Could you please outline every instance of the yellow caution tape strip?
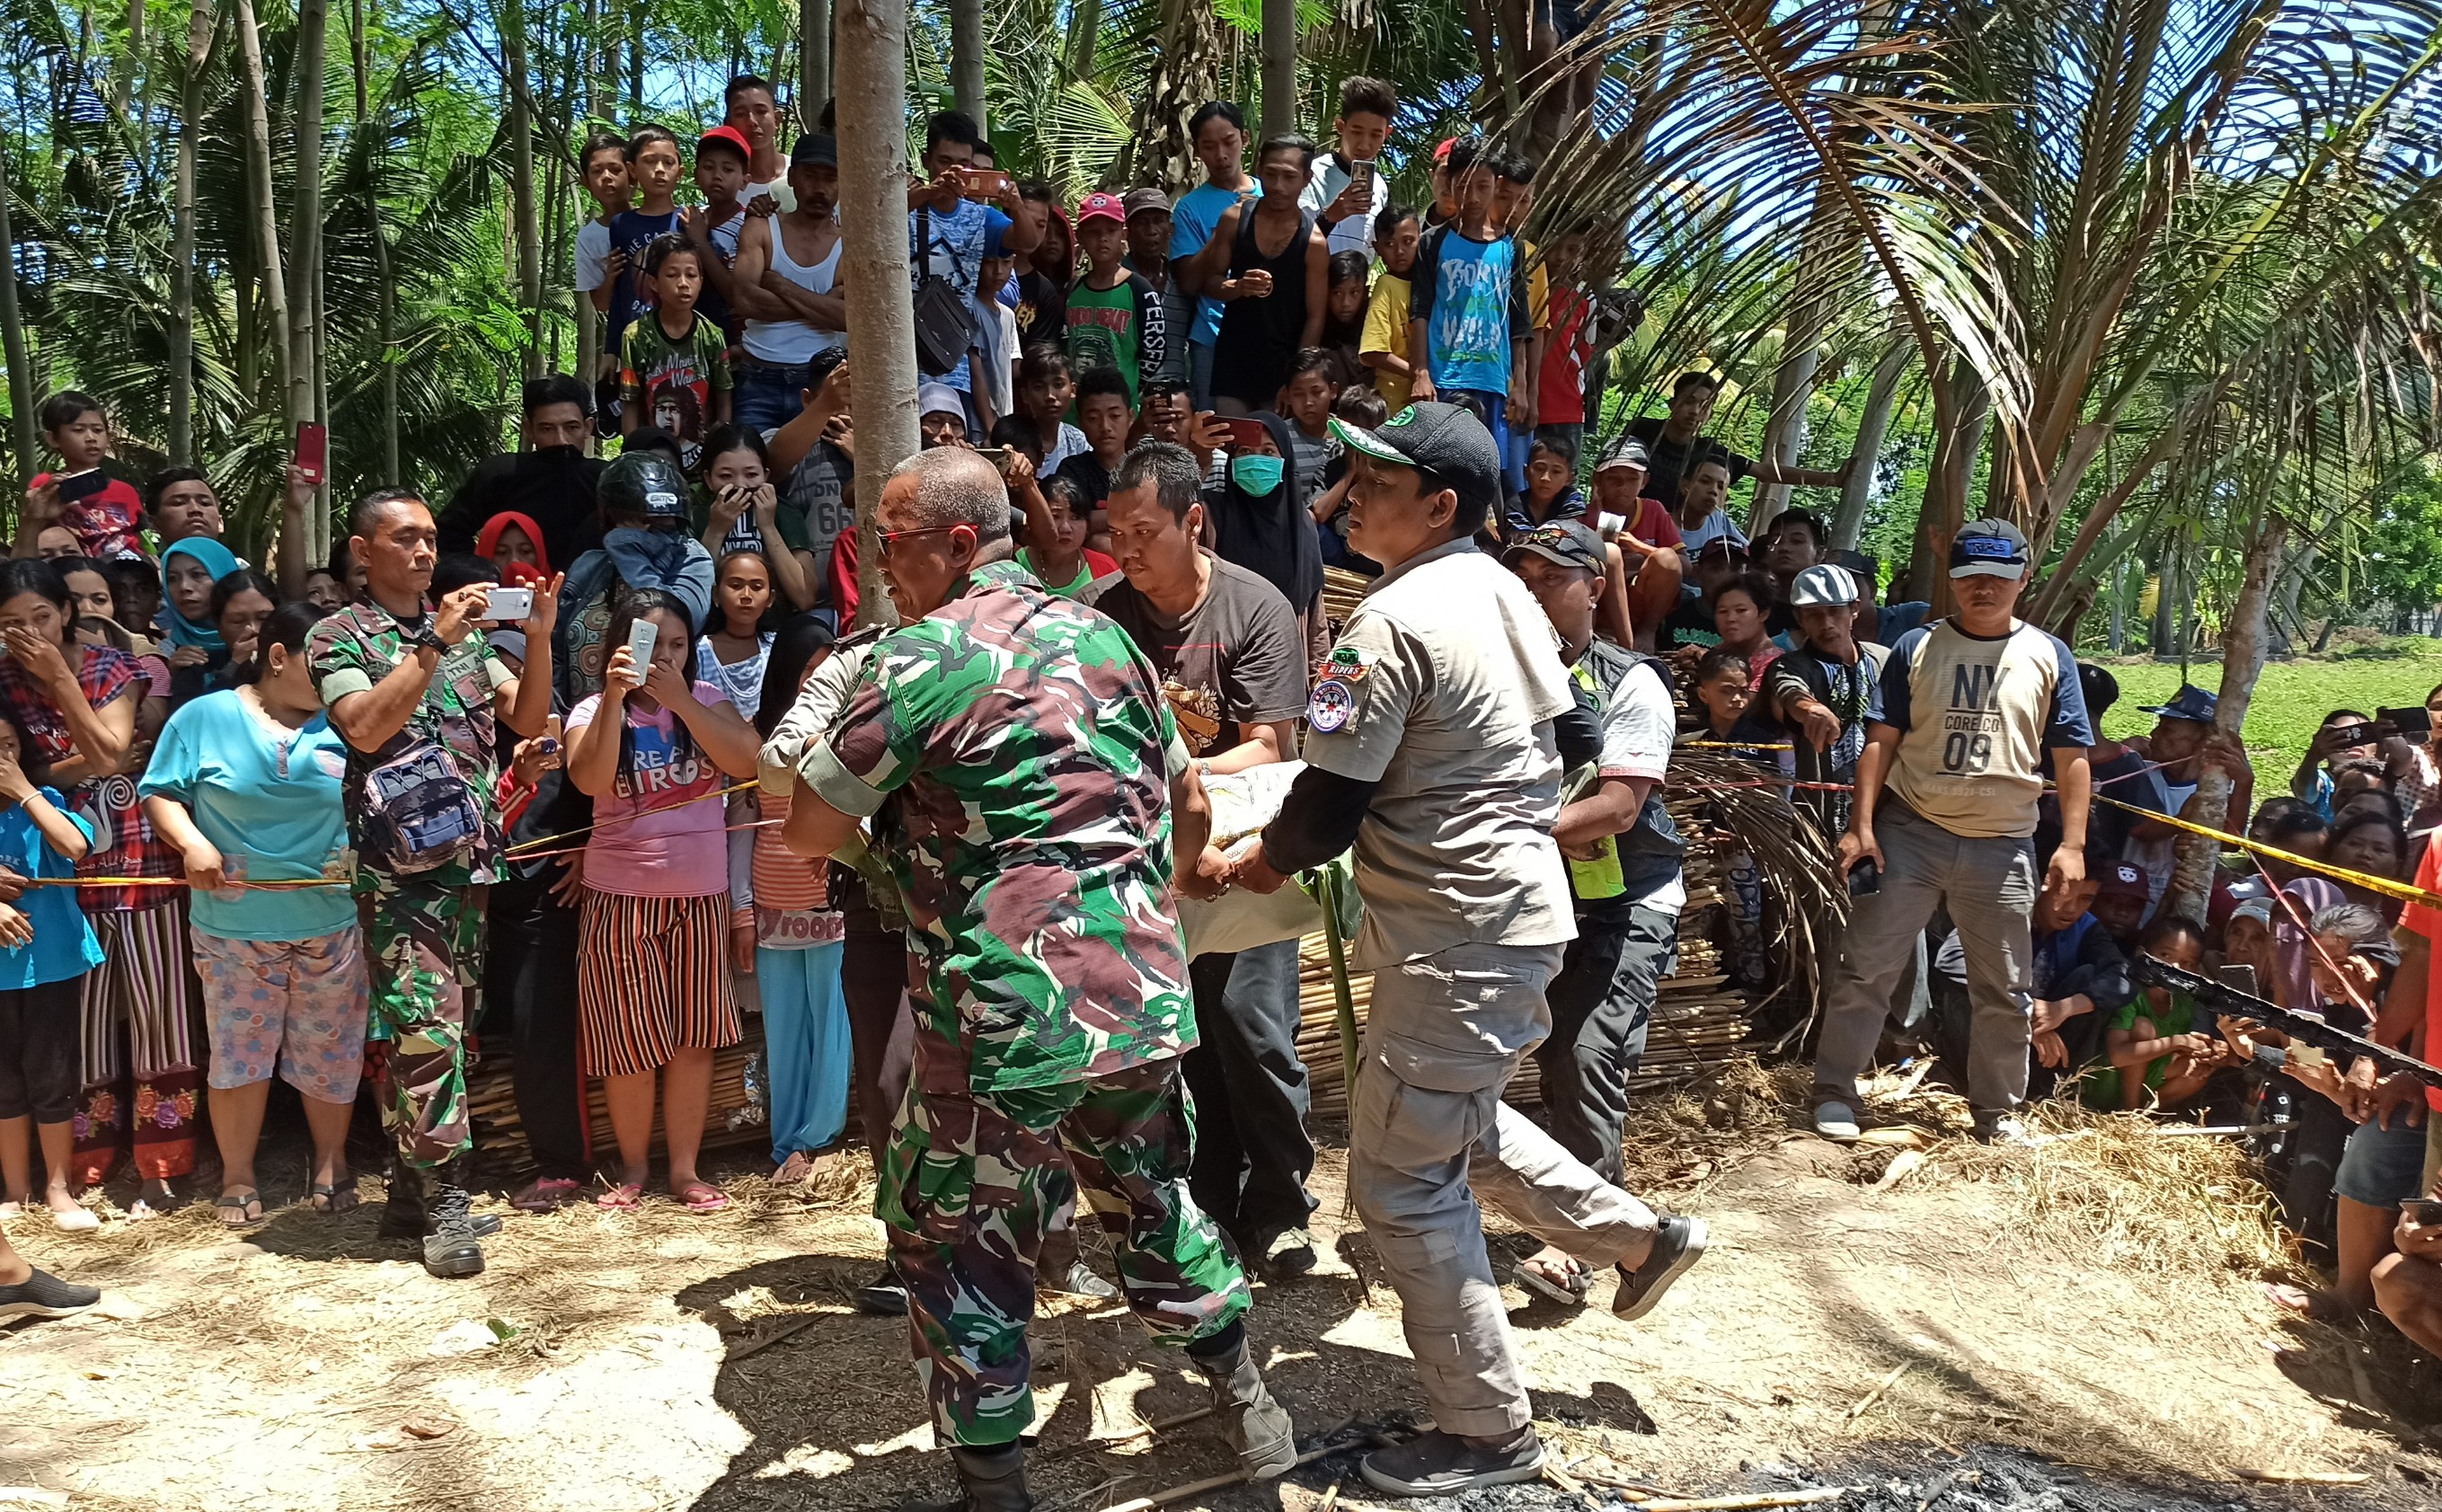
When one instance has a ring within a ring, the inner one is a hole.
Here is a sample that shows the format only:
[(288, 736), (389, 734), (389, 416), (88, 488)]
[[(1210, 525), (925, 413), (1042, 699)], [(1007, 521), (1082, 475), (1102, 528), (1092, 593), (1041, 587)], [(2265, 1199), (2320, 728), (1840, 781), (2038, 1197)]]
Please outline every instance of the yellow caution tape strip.
[(2092, 799), (2191, 833), (2211, 838), (2226, 847), (2274, 859), (2303, 870), (2407, 902), (2442, 911), (2442, 894), (2387, 878), (2338, 866), (2317, 859), (2302, 856), (2220, 830), (2096, 793)]

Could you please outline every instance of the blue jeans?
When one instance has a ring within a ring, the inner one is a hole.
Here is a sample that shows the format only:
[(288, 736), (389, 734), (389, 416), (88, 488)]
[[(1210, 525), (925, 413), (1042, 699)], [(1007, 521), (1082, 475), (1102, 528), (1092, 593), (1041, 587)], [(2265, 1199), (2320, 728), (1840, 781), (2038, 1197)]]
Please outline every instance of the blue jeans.
[(765, 1022), (772, 1155), (775, 1163), (784, 1163), (791, 1153), (821, 1150), (838, 1138), (846, 1121), (852, 1061), (849, 1029), (841, 974), (844, 944), (836, 941), (802, 949), (779, 950), (756, 948), (756, 966)]
[(733, 396), (733, 416), (738, 425), (767, 436), (803, 411), (803, 393), (809, 375), (810, 364), (774, 364), (745, 355), (738, 361)]
[(1199, 412), (1209, 410), (1212, 406), (1212, 392), (1215, 350), (1212, 344), (1201, 342), (1190, 342), (1190, 396), (1193, 409)]
[(1523, 446), (1514, 446), (1506, 420), (1505, 395), (1486, 391), (1456, 389), (1441, 389), (1436, 392), (1443, 402), (1462, 405), (1475, 411), (1490, 432), (1502, 461), (1504, 484), (1511, 494), (1523, 493), (1525, 450)]

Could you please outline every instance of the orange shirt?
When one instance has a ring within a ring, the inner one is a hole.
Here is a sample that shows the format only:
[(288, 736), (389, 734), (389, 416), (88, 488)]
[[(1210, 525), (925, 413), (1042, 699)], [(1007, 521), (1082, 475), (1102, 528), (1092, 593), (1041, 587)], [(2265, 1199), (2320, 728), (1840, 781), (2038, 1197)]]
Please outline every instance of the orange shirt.
[[(2405, 903), (2399, 923), (2427, 940), (2431, 952), (2426, 985), (2426, 1030), (2423, 1055), (2430, 1060), (2442, 1046), (2442, 912), (2418, 902)], [(2442, 891), (2442, 831), (2437, 831), (2428, 842), (2413, 884), (2427, 891)], [(2442, 1090), (2429, 1086), (2426, 1091), (2430, 1108), (2442, 1113)]]

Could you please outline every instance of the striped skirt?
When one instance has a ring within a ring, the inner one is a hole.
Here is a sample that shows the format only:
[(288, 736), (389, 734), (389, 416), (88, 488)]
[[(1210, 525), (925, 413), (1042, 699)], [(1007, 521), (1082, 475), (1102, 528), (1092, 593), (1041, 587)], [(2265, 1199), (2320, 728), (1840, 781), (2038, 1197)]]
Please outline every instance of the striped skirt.
[(731, 905), (727, 893), (690, 897), (634, 897), (586, 889), (581, 908), (578, 959), (579, 1065), (585, 1076), (647, 1074), (666, 1064), (678, 1048), (716, 1049), (736, 1044), (742, 1036), (725, 958)]
[(88, 914), (105, 960), (82, 980), (82, 1089), (73, 1122), (75, 1184), (87, 1186), (105, 1180), (131, 1148), (137, 1172), (145, 1179), (183, 1176), (195, 1169), (195, 1122), (203, 1076), (196, 1052), (199, 996), (190, 954), (185, 898), (149, 908)]

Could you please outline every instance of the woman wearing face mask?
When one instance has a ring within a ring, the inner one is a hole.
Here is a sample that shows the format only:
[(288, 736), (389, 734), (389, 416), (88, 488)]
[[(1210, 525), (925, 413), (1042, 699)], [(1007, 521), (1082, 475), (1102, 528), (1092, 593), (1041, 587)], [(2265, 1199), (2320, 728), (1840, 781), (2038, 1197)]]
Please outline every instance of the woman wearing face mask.
[(1264, 410), (1249, 417), (1263, 427), (1261, 436), (1232, 439), (1223, 485), (1207, 489), (1206, 507), (1215, 554), (1266, 578), (1281, 591), (1298, 615), (1310, 664), (1327, 650), (1328, 628), (1321, 601), (1323, 574), (1320, 545), (1302, 490), (1286, 466), (1294, 446), (1285, 419)]

